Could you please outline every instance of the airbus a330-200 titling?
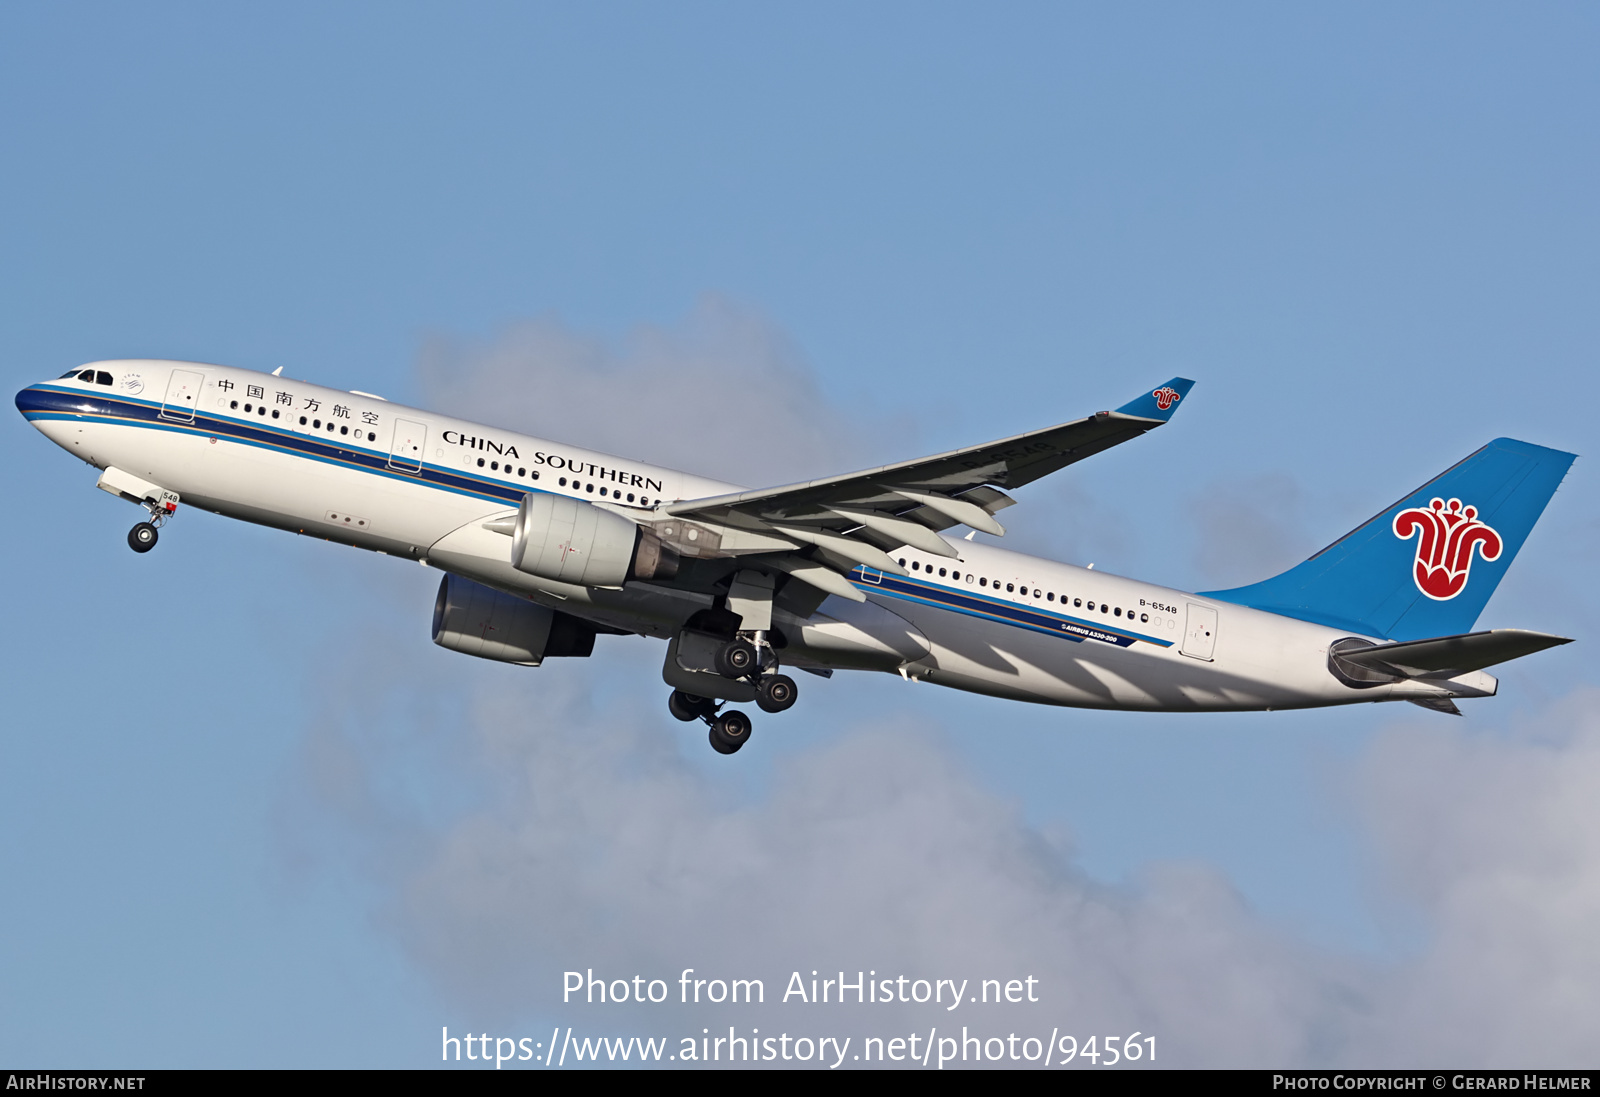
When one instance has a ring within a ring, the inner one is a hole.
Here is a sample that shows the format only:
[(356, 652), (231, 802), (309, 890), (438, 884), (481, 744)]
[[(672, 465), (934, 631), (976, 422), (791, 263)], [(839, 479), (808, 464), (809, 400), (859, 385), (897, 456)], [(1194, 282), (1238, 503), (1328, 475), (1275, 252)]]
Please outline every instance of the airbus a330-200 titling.
[(839, 669), (877, 671), (1002, 698), (1064, 706), (1151, 711), (1265, 710), (1400, 700), (1451, 713), (1459, 699), (1493, 696), (1498, 683), (1484, 668), (1568, 641), (1515, 628), (1473, 632), (1479, 614), (1568, 470), (1574, 455), (1511, 439), (1495, 439), (1289, 571), (1249, 586), (1196, 594), (1009, 551), (946, 531), (1005, 533), (995, 514), (1015, 503), (1009, 492), (1169, 422), (1193, 384), (1177, 377), (1118, 408), (986, 444), (824, 479), (753, 490), (261, 372), (167, 360), (95, 362), (20, 391), (16, 407), (47, 438), (100, 471), (98, 487), (149, 511), (127, 538), (134, 551), (148, 552), (181, 503), (219, 514), (419, 562), (444, 572), (431, 621), (434, 642), (455, 652), (535, 668), (547, 657), (592, 655), (597, 634), (641, 634), (666, 640), (663, 671), (673, 717), (708, 724), (711, 746), (728, 755), (748, 741), (753, 722), (737, 703), (778, 714), (795, 704), (799, 689), (785, 667), (828, 676)]

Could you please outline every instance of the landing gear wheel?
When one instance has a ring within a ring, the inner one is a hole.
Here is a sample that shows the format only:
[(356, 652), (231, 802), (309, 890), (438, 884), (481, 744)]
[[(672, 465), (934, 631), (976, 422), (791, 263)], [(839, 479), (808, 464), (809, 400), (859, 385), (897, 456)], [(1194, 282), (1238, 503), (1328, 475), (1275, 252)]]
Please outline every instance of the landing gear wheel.
[(158, 531), (153, 524), (146, 522), (135, 525), (130, 531), (127, 539), (130, 547), (134, 552), (143, 553), (154, 547), (158, 539)]
[(759, 664), (759, 657), (754, 646), (744, 639), (734, 639), (717, 651), (715, 658), (716, 669), (721, 676), (729, 678), (740, 678), (756, 669)]
[(731, 754), (737, 752), (749, 739), (752, 727), (751, 720), (741, 712), (732, 710), (723, 714), (711, 723), (709, 741), (714, 750), (721, 754)]
[(797, 699), (797, 687), (793, 679), (783, 674), (773, 674), (763, 677), (759, 685), (756, 702), (763, 711), (770, 713), (780, 713), (791, 707)]
[(668, 702), (669, 713), (680, 721), (689, 722), (710, 717), (715, 712), (716, 704), (713, 700), (689, 694), (680, 690), (675, 690), (669, 695)]

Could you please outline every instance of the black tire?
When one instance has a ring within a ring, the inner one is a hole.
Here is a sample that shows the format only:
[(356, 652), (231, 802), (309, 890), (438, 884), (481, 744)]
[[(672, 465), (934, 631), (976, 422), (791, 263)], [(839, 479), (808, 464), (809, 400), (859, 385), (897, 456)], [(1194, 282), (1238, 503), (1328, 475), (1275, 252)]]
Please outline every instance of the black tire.
[(752, 644), (742, 639), (734, 639), (717, 651), (715, 659), (716, 667), (719, 674), (728, 678), (740, 678), (757, 669), (759, 660), (756, 650)]
[(773, 674), (763, 678), (759, 686), (756, 702), (763, 711), (775, 714), (785, 711), (795, 703), (798, 692), (796, 684), (792, 678), (782, 674)]
[(711, 724), (709, 740), (714, 750), (722, 754), (731, 754), (736, 752), (749, 740), (752, 724), (748, 717), (735, 709), (724, 713)]
[(158, 532), (155, 526), (147, 522), (135, 525), (130, 531), (127, 538), (130, 548), (134, 551), (140, 553), (147, 552), (154, 547), (158, 539)]
[(715, 702), (709, 699), (689, 694), (680, 690), (675, 690), (669, 695), (668, 702), (669, 713), (677, 719), (684, 722), (691, 722), (708, 716), (715, 710)]

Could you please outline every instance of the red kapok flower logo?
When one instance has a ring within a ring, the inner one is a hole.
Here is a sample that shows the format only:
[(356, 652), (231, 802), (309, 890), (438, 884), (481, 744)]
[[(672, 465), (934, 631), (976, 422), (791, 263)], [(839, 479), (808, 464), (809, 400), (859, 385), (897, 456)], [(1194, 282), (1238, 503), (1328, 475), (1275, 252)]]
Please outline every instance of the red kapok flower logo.
[(1485, 561), (1494, 561), (1501, 555), (1503, 544), (1498, 532), (1477, 519), (1477, 508), (1463, 505), (1459, 499), (1444, 500), (1434, 497), (1428, 509), (1414, 508), (1399, 511), (1393, 521), (1393, 532), (1404, 541), (1420, 532), (1414, 568), (1414, 580), (1419, 590), (1431, 599), (1443, 601), (1456, 597), (1466, 587), (1475, 547)]

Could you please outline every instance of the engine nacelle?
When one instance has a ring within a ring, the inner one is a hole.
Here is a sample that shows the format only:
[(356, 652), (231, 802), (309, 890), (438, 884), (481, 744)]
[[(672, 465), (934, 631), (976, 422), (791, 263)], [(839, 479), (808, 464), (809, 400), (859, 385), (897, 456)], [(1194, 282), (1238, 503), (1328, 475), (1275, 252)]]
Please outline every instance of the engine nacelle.
[(597, 629), (583, 620), (451, 574), (445, 574), (440, 586), (433, 615), (433, 641), (442, 647), (465, 654), (519, 665), (538, 666), (545, 657), (586, 657), (592, 653)]
[(622, 516), (584, 501), (542, 492), (524, 495), (514, 526), (511, 562), (516, 569), (539, 577), (576, 585), (619, 588), (628, 579), (670, 579), (677, 573), (679, 557), (657, 538)]

